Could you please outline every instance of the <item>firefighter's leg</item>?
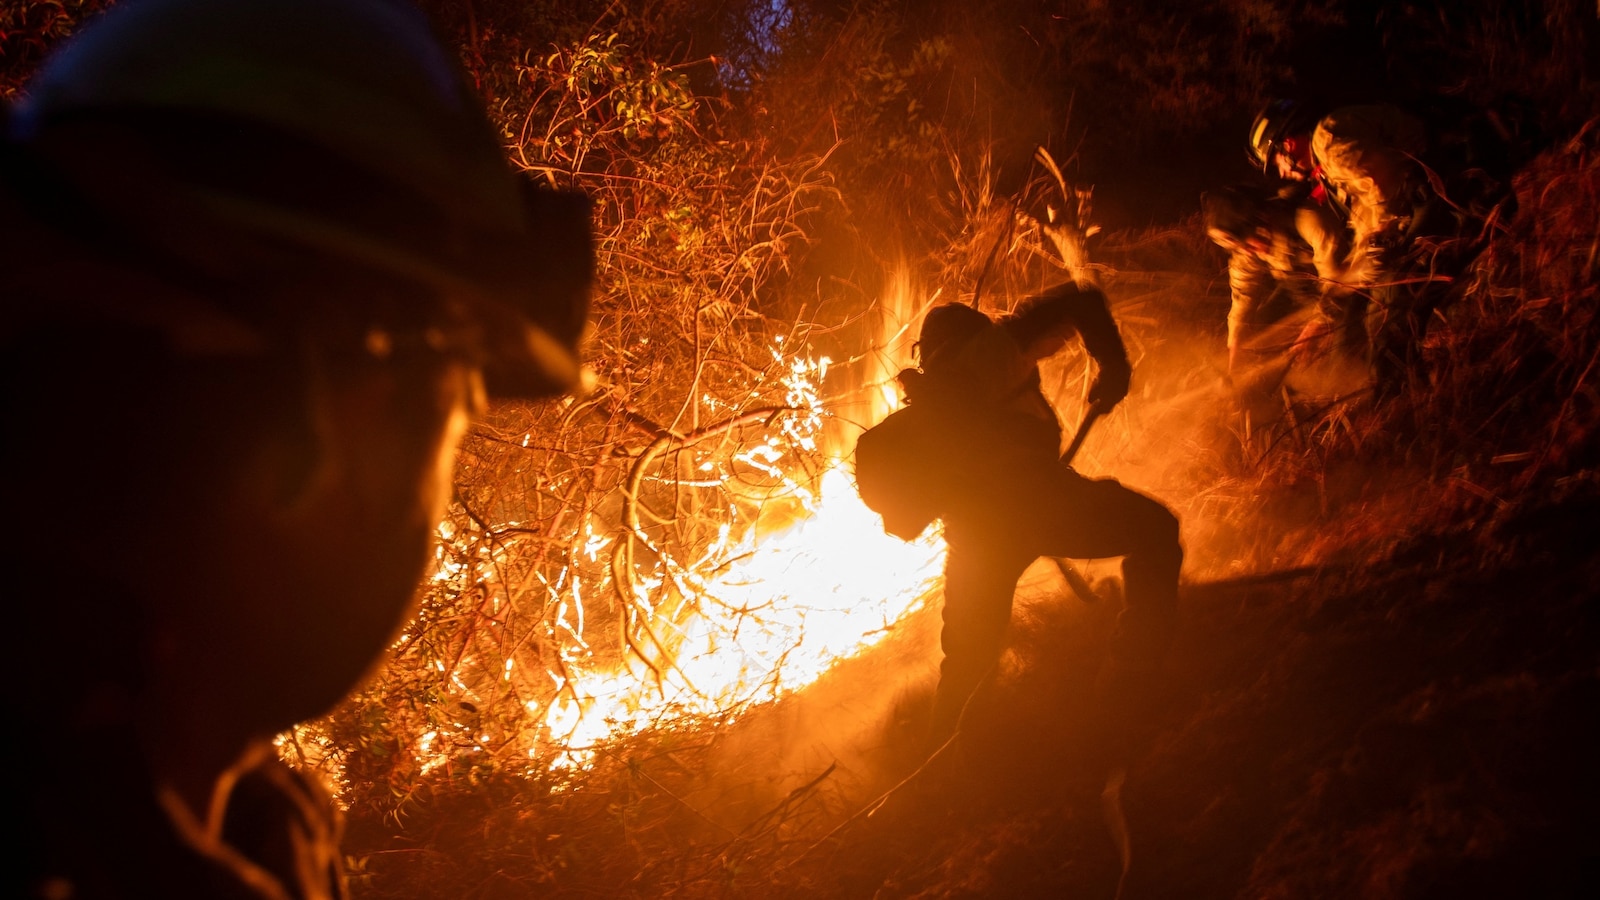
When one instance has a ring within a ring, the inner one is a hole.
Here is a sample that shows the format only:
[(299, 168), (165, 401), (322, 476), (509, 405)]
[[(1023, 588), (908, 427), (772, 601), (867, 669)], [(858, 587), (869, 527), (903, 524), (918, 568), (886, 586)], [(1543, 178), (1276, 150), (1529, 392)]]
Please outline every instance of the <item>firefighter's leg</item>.
[(1405, 381), (1407, 348), (1411, 343), (1411, 325), (1406, 312), (1408, 305), (1405, 301), (1406, 287), (1386, 281), (1372, 286), (1373, 305), (1367, 324), (1370, 342), (1370, 358), (1375, 396), (1380, 400), (1395, 396)]
[(944, 653), (935, 700), (931, 737), (933, 747), (941, 744), (958, 730), (963, 710), (991, 673), (1004, 648), (1016, 582), (1030, 560), (1021, 560), (1016, 555), (951, 545), (946, 570), (941, 645)]
[(1370, 382), (1369, 339), (1366, 318), (1372, 305), (1368, 290), (1343, 284), (1328, 284), (1318, 303), (1314, 318), (1297, 340), (1290, 372), (1285, 376), (1285, 383), (1292, 393), (1311, 400), (1333, 399), (1363, 390)]
[(1072, 558), (1123, 557), (1125, 608), (1118, 621), (1111, 648), (1112, 659), (1122, 664), (1157, 667), (1175, 635), (1179, 573), (1183, 557), (1178, 520), (1164, 504), (1110, 479), (1090, 480), (1068, 471), (1052, 492), (1056, 504), (1048, 523), (1049, 543), (1047, 554)]
[(1111, 648), (1113, 659), (1129, 665), (1156, 666), (1164, 659), (1176, 631), (1179, 574), (1183, 557), (1178, 520), (1165, 506), (1132, 491), (1125, 514), (1129, 520), (1130, 548), (1123, 560), (1126, 607), (1119, 617)]

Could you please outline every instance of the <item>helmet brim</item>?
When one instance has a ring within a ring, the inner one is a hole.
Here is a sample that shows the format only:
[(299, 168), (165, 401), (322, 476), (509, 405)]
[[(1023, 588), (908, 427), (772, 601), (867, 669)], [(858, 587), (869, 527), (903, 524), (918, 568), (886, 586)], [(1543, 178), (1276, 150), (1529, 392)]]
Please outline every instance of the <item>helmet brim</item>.
[[(20, 149), (28, 153), (88, 217), (112, 229), (129, 248), (176, 265), (211, 271), (223, 280), (256, 278), (249, 262), (228, 264), (206, 248), (226, 234), (294, 248), (314, 259), (339, 261), (421, 287), (442, 318), (477, 332), (476, 354), (491, 393), (502, 397), (547, 398), (580, 385), (579, 347), (586, 326), (593, 262), (588, 199), (581, 194), (542, 189), (508, 171), (506, 200), (519, 214), (493, 221), (473, 221), (369, 167), (272, 128), (208, 115), (132, 113), (120, 110), (77, 114), (42, 123)], [(283, 308), (230, 309), (245, 322), (276, 320), (293, 329), (292, 301)], [(304, 309), (299, 315), (318, 317), (334, 312), (325, 307)], [(118, 167), (94, 164), (105, 155), (120, 160)]]
[[(222, 224), (238, 227), (424, 286), (441, 298), (458, 303), (480, 331), (486, 385), (493, 397), (534, 399), (554, 396), (578, 388), (583, 378), (578, 350), (588, 306), (588, 288), (592, 266), (586, 222), (565, 240), (570, 250), (581, 244), (581, 252), (562, 261), (533, 234), (481, 239), (449, 258), (420, 254), (334, 222), (255, 199), (217, 193), (196, 193), (193, 198)], [(561, 231), (554, 222), (543, 231)]]

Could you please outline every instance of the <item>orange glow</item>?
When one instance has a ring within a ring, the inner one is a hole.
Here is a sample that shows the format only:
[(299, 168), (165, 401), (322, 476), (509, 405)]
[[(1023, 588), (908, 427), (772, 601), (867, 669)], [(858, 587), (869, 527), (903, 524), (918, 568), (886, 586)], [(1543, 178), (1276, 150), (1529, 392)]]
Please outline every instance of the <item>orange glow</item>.
[[(819, 493), (802, 497), (810, 515), (782, 532), (730, 545), (720, 556), (737, 561), (710, 578), (688, 577), (697, 598), (696, 611), (682, 622), (664, 623), (682, 640), (659, 688), (642, 664), (618, 671), (585, 670), (571, 660), (572, 690), (543, 712), (551, 744), (560, 750), (555, 765), (582, 763), (587, 748), (612, 733), (645, 727), (665, 713), (728, 717), (753, 703), (772, 700), (810, 685), (839, 660), (854, 656), (878, 642), (899, 622), (922, 606), (940, 576), (944, 552), (942, 539), (932, 532), (912, 544), (884, 535), (879, 518), (859, 501), (849, 473), (837, 464), (822, 477)], [(529, 757), (543, 756), (548, 748), (528, 747)]]
[[(878, 421), (899, 402), (892, 378), (907, 354), (914, 305), (903, 277), (882, 308), (881, 342), (859, 361), (853, 404), (840, 411), (825, 409), (820, 388), (831, 361), (790, 352), (780, 337), (771, 348), (790, 412), (768, 421), (763, 437), (695, 461), (696, 486), (721, 491), (729, 504), (713, 537), (692, 559), (674, 559), (613, 520), (593, 515), (579, 527), (568, 564), (553, 577), (535, 572), (524, 576), (545, 607), (539, 651), (523, 655), (473, 643), (451, 660), (417, 660), (442, 676), (448, 696), (412, 749), (423, 773), (490, 749), (501, 763), (520, 757), (532, 771), (583, 769), (603, 741), (666, 723), (732, 721), (752, 707), (807, 688), (837, 663), (864, 653), (925, 605), (940, 581), (946, 547), (936, 528), (909, 544), (884, 533), (881, 519), (861, 502), (843, 454), (825, 452), (824, 423)], [(433, 580), (437, 590), (461, 592), (466, 584), (483, 591), (490, 616), (500, 614), (517, 561), (509, 545), (498, 545), (491, 560), (476, 556), (447, 520), (438, 530), (442, 548)], [(630, 626), (651, 638), (619, 649), (614, 555), (630, 539), (641, 560), (624, 564), (632, 571)], [(496, 721), (510, 733), (495, 734), (476, 724), (472, 712), (509, 696), (522, 705), (522, 722)], [(296, 730), (297, 747), (327, 768), (335, 763), (326, 735), (312, 727)], [(755, 490), (732, 476), (734, 471), (761, 473), (766, 487)], [(704, 406), (714, 414), (735, 415), (740, 411), (707, 397)], [(419, 652), (407, 634), (396, 645), (403, 653)], [(853, 449), (853, 433), (830, 439)], [(772, 523), (775, 506), (787, 511), (784, 522)]]

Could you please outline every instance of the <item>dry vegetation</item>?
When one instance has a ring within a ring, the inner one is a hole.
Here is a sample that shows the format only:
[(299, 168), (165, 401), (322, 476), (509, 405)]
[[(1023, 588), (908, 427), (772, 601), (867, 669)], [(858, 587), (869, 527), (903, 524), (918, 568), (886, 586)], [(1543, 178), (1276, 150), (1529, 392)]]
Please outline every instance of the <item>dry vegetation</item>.
[(20, 97), (23, 86), (35, 67), (54, 46), (72, 32), (80, 21), (109, 5), (115, 0), (16, 0), (0, 7), (0, 100), (10, 101)]

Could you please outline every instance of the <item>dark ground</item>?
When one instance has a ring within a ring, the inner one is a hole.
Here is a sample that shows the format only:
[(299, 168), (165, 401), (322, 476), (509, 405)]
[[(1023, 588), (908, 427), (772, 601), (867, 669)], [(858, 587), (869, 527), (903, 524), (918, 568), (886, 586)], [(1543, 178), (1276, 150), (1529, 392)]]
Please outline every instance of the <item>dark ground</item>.
[(1085, 650), (1079, 658), (1038, 659), (1001, 680), (991, 708), (967, 726), (976, 733), (961, 766), (931, 769), (876, 814), (843, 832), (818, 867), (840, 875), (808, 883), (796, 896), (925, 897), (1118, 897), (1121, 861), (1100, 797), (1107, 772), (1122, 768), (1130, 866), (1119, 896), (1137, 897), (1588, 897), (1600, 884), (1600, 829), (1593, 812), (1596, 789), (1600, 560), (1594, 553), (1593, 523), (1600, 517), (1600, 480), (1577, 477), (1556, 496), (1522, 498), (1478, 522), (1410, 539), (1386, 558), (1274, 584), (1190, 584), (1184, 591), (1185, 625), (1164, 690), (1137, 715), (1094, 699), (1092, 638), (1070, 610), (1024, 618), (1012, 664), (1045, 648)]

